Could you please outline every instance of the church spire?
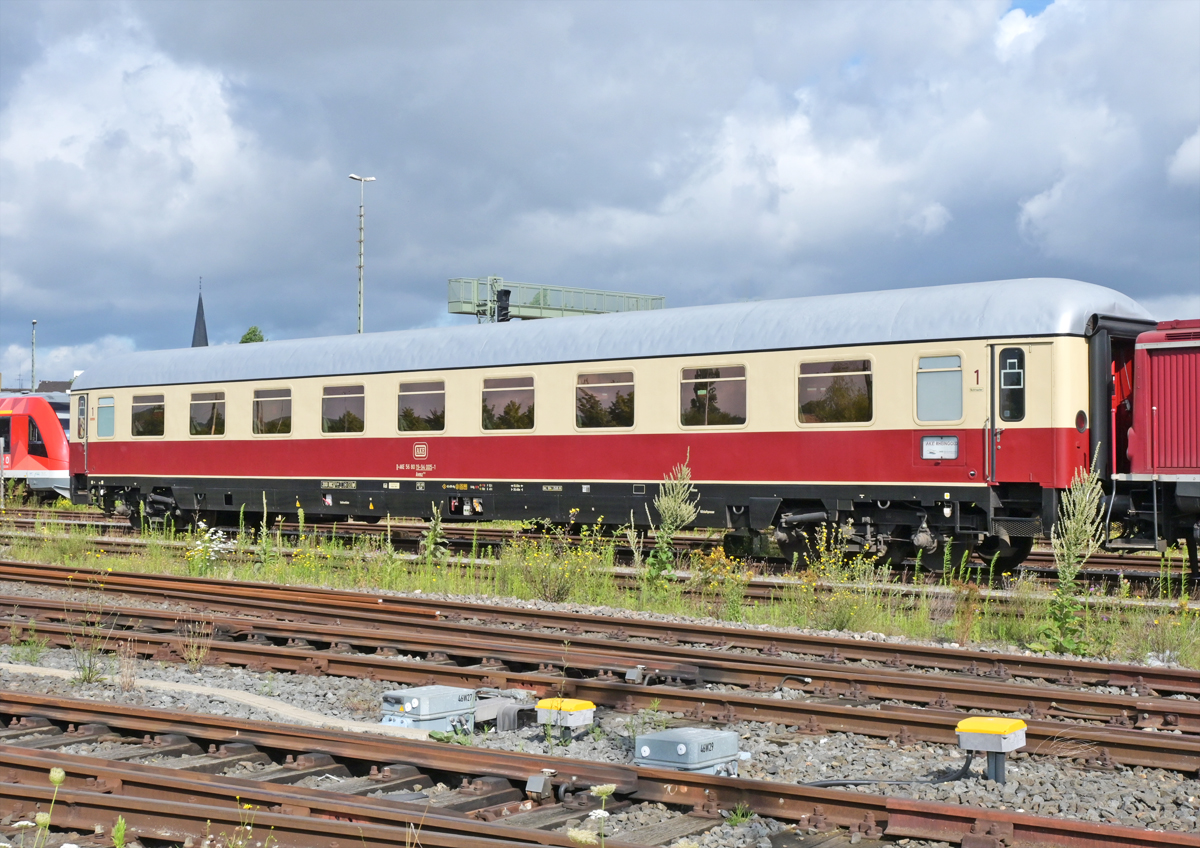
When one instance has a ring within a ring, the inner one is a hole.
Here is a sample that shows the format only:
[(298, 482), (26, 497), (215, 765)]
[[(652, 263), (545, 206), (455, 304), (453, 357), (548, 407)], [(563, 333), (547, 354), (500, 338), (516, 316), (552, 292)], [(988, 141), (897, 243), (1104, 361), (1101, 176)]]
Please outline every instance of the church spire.
[(202, 293), (202, 277), (200, 283), (201, 288), (198, 300), (191, 347), (201, 347), (208, 346), (208, 340), (206, 326)]

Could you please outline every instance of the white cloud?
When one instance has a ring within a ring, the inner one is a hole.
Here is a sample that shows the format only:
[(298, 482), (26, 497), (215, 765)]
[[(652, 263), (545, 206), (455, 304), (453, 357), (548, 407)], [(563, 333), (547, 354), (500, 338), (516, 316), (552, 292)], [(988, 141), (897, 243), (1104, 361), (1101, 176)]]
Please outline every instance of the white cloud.
[(1006, 62), (1018, 55), (1026, 55), (1032, 52), (1042, 40), (1045, 34), (1037, 16), (1031, 18), (1021, 9), (1013, 9), (1002, 17), (997, 25), (994, 40), (996, 55), (1002, 62)]
[(1170, 186), (1200, 183), (1200, 57), (1194, 47), (1200, 4), (1056, 1), (1032, 18), (1006, 0), (912, 4), (711, 4), (683, 19), (671, 4), (544, 3), (467, 7), (451, 15), (435, 4), (300, 4), (282, 19), (260, 4), (169, 4), (120, 0), (79, 21), (53, 1), (40, 6), (57, 19), (26, 34), (27, 51), (0, 84), (0, 280), (4, 341), (22, 338), (29, 317), (58, 318), (56, 341), (125, 332), (144, 348), (188, 343), (197, 276), (203, 275), (211, 336), (235, 339), (252, 323), (278, 338), (353, 328), (358, 194), (344, 175), (354, 170), (380, 177), (367, 194), (367, 279), (370, 328), (436, 323), (446, 277), (496, 273), (508, 278), (664, 293), (676, 304), (831, 290), (1055, 273), (1152, 293), (1193, 286), (1200, 264), (1198, 209)]
[[(40, 347), (37, 352), (37, 378), (39, 383), (43, 380), (70, 380), (76, 371), (83, 370), (110, 357), (132, 351), (136, 348), (133, 340), (125, 336), (107, 335), (93, 342), (76, 345)], [(30, 346), (9, 343), (0, 353), (0, 371), (3, 375), (4, 388), (13, 388), (19, 385), (28, 388), (30, 384)]]
[(768, 84), (757, 80), (696, 157), (692, 172), (654, 205), (541, 210), (523, 216), (515, 228), (522, 250), (564, 244), (576, 255), (663, 250), (709, 255), (720, 247), (790, 262), (807, 254), (869, 251), (880, 244), (919, 244), (923, 238), (943, 233), (952, 220), (967, 222), (955, 232), (978, 226), (981, 207), (1009, 217), (992, 225), (993, 243), (1026, 244), (1024, 273), (1041, 273), (1039, 258), (1049, 257), (1087, 264), (1077, 275), (1090, 277), (1097, 266), (1125, 263), (1146, 249), (1158, 228), (1152, 214), (1131, 222), (1126, 212), (1143, 196), (1154, 123), (1166, 119), (1143, 101), (1126, 103), (1097, 76), (1111, 63), (1108, 40), (1119, 36), (1132, 10), (1120, 6), (1114, 15), (1079, 3), (1059, 2), (1032, 19), (1018, 8), (999, 18), (962, 23), (955, 52), (919, 36), (900, 60), (907, 72), (894, 78), (868, 61), (858, 62), (850, 91), (836, 92), (833, 85), (804, 85), (786, 102), (768, 95)]
[(1180, 294), (1145, 297), (1138, 298), (1139, 302), (1159, 321), (1164, 321), (1176, 319), (1200, 319), (1200, 293)]
[(232, 122), (224, 89), (227, 80), (213, 69), (182, 66), (154, 48), (137, 21), (122, 19), (50, 46), (41, 62), (25, 71), (0, 121), (0, 166), (7, 172), (5, 201), (0, 208), (0, 236), (35, 237), (37, 212), (49, 208), (86, 220), (92, 238), (142, 240), (196, 225), (219, 197), (239, 193), (239, 186), (253, 176), (253, 160), (243, 155), (252, 140)]
[(942, 232), (952, 218), (951, 214), (941, 203), (932, 202), (922, 207), (919, 211), (909, 218), (909, 223), (919, 232), (925, 235), (932, 235)]
[(1168, 176), (1172, 182), (1182, 184), (1200, 184), (1200, 128), (1183, 142), (1168, 161)]

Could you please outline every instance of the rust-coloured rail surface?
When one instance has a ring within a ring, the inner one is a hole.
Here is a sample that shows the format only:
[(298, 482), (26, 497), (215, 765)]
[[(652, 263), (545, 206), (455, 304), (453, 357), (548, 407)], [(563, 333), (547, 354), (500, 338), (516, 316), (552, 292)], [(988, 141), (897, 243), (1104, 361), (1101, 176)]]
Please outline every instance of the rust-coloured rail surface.
[[(272, 663), (272, 649), (305, 643), (313, 649), (305, 661), (318, 665), (322, 652), (359, 655), (440, 654), (462, 666), (502, 663), (507, 670), (557, 670), (568, 664), (573, 674), (619, 676), (640, 665), (658, 680), (731, 685), (758, 691), (776, 690), (786, 686), (829, 701), (900, 700), (917, 705), (944, 704), (944, 709), (1018, 711), (1036, 716), (1081, 720), (1121, 726), (1200, 733), (1200, 701), (1159, 698), (1146, 693), (1136, 698), (1057, 687), (1006, 683), (996, 663), (973, 674), (933, 674), (889, 669), (851, 668), (813, 658), (787, 658), (765, 654), (733, 654), (710, 647), (700, 648), (651, 642), (618, 642), (609, 637), (572, 636), (565, 650), (561, 634), (447, 621), (424, 611), (415, 616), (394, 612), (359, 624), (340, 617), (340, 623), (280, 621), (272, 608), (257, 608), (253, 601), (238, 601), (231, 616), (205, 615), (215, 630), (213, 660), (250, 666)], [(190, 617), (170, 610), (39, 599), (0, 595), (0, 615), (18, 628), (21, 621), (34, 618), (39, 635), (65, 648), (82, 622), (99, 619), (115, 638), (133, 637), (143, 655), (179, 659), (186, 636), (179, 629)], [(10, 635), (0, 630), (0, 643)], [(322, 617), (338, 615), (333, 608)]]
[[(948, 744), (956, 742), (954, 727), (962, 715), (945, 693), (985, 708), (1028, 705), (1036, 715), (1038, 701), (1067, 718), (1105, 718), (1100, 709), (1128, 708), (1127, 726), (1099, 727), (1030, 718), (1027, 750), (1085, 760), (1106, 754), (1121, 763), (1192, 771), (1200, 768), (1200, 737), (1146, 731), (1132, 726), (1194, 727), (1197, 720), (1195, 702), (1153, 698), (1129, 699), (1096, 695), (1071, 701), (1067, 690), (1060, 690), (1067, 708), (1034, 687), (963, 679), (942, 689), (933, 675), (882, 671), (841, 672), (836, 663), (810, 663), (807, 667), (760, 649), (757, 656), (718, 654), (695, 650), (687, 655), (664, 656), (662, 644), (621, 644), (612, 637), (611, 628), (633, 625), (605, 619), (609, 638), (570, 637), (567, 648), (558, 634), (528, 646), (533, 634), (419, 619), (410, 623), (411, 633), (403, 633), (406, 605), (380, 610), (382, 599), (351, 593), (320, 593), (234, 584), (224, 595), (202, 594), (199, 602), (206, 614), (210, 604), (235, 602), (245, 610), (282, 596), (301, 603), (284, 614), (301, 621), (302, 647), (279, 647), (270, 640), (296, 640), (292, 624), (255, 619), (222, 621), (227, 627), (262, 633), (262, 641), (213, 641), (211, 658), (257, 670), (375, 678), (400, 683), (527, 688), (545, 696), (559, 691), (612, 707), (634, 710), (658, 703), (661, 708), (706, 721), (759, 720), (825, 731), (842, 731), (889, 737), (902, 731), (916, 739)], [(665, 685), (623, 683), (624, 670), (641, 663), (664, 678), (698, 679), (702, 662), (707, 672), (738, 679), (742, 663), (752, 674), (782, 681), (783, 672), (814, 678), (808, 690), (820, 700), (777, 700), (742, 692), (716, 692)], [(138, 649), (156, 659), (178, 661), (185, 654), (187, 637), (170, 633), (137, 633)], [(150, 583), (159, 595), (173, 594), (174, 587), (210, 589), (205, 580), (166, 581), (155, 578)], [(928, 703), (929, 709), (887, 705), (875, 711), (847, 704), (892, 698)], [(38, 633), (63, 645), (70, 638), (70, 625), (39, 622)], [(415, 650), (431, 653), (433, 662), (400, 659), (394, 655)], [(125, 591), (126, 575), (106, 575), (107, 588)], [(563, 677), (562, 665), (594, 673), (592, 677)], [(147, 620), (174, 627), (161, 612), (148, 611)], [(126, 612), (125, 624), (139, 623), (137, 611)], [(450, 655), (468, 659), (465, 665), (447, 664)], [(354, 645), (377, 654), (353, 654)], [(488, 607), (487, 615), (499, 615), (497, 608)]]
[(125, 593), (193, 604), (198, 612), (220, 609), (241, 610), (248, 605), (281, 618), (318, 623), (340, 624), (353, 621), (367, 627), (384, 625), (413, 609), (450, 620), (473, 618), (492, 625), (559, 628), (568, 640), (585, 632), (599, 634), (617, 642), (638, 637), (667, 645), (679, 643), (753, 651), (766, 655), (785, 652), (822, 659), (829, 665), (858, 661), (971, 673), (972, 668), (987, 670), (1000, 662), (1013, 677), (1055, 680), (1084, 685), (1145, 686), (1158, 693), (1200, 695), (1200, 671), (972, 650), (682, 622), (667, 622), (636, 618), (622, 619), (592, 614), (501, 606), (495, 603), (457, 601), (250, 582), (107, 571), (46, 564), (0, 561), (0, 578), (63, 587), (105, 587)]
[[(395, 543), (416, 543), (428, 528), (427, 522), (409, 518), (399, 518), (382, 524), (308, 522), (302, 527), (296, 522), (282, 522), (272, 526), (286, 536), (307, 532), (321, 537), (388, 536)], [(36, 525), (70, 528), (92, 528), (120, 535), (134, 533), (128, 521), (107, 516), (98, 511), (83, 511), (16, 508), (5, 511), (3, 517), (13, 528), (30, 528)], [(1112, 576), (1120, 572), (1130, 579), (1155, 579), (1167, 571), (1176, 583), (1188, 574), (1185, 557), (1177, 557), (1163, 573), (1157, 553), (1100, 553), (1092, 555), (1080, 576)], [(542, 532), (469, 523), (462, 524), (443, 523), (443, 532), (449, 544), (456, 547), (497, 546), (515, 540), (537, 541), (546, 537)], [(680, 551), (705, 550), (722, 544), (722, 534), (682, 533), (673, 537), (673, 546)], [(1026, 564), (1052, 576), (1054, 561), (1050, 550), (1034, 549), (1025, 560)], [(566, 534), (561, 537), (569, 544), (582, 542), (581, 536)], [(628, 555), (629, 549), (618, 539), (618, 550)], [(654, 536), (651, 532), (647, 538), (647, 546), (653, 542)], [(976, 557), (973, 564), (987, 565)], [(785, 565), (780, 561), (772, 561), (775, 566)]]
[[(56, 827), (93, 831), (98, 824), (108, 833), (119, 814), (127, 821), (127, 838), (203, 839), (208, 822), (216, 829), (236, 830), (251, 821), (253, 827), (271, 831), (277, 844), (298, 848), (328, 848), (331, 838), (346, 838), (351, 844), (397, 848), (412, 848), (414, 835), (419, 833), (421, 845), (486, 848), (539, 845), (568, 847), (574, 845), (564, 834), (492, 824), (426, 806), (354, 796), (288, 785), (37, 750), (0, 744), (0, 814), (33, 819), (37, 803), (46, 807), (53, 793), (46, 780), (50, 768), (63, 768), (67, 777), (58, 795), (53, 822)], [(613, 847), (632, 848), (628, 844), (610, 840)]]
[[(618, 766), (492, 750), (469, 749), (432, 743), (124, 706), (0, 691), (0, 713), (8, 717), (43, 716), (59, 722), (100, 723), (136, 734), (181, 734), (197, 742), (223, 743), (232, 740), (281, 751), (316, 751), (368, 763), (390, 762), (411, 764), (423, 770), (471, 775), (494, 774), (520, 781), (554, 768), (553, 782), (579, 788), (602, 783), (616, 783), (618, 794), (634, 799), (695, 807), (697, 811), (734, 808), (739, 802), (762, 815), (798, 822), (802, 827), (835, 824), (852, 827), (880, 826), (884, 835), (932, 839), (961, 838), (967, 834), (1008, 836), (982, 845), (1033, 844), (1071, 848), (1166, 848), (1170, 846), (1200, 846), (1200, 836), (1086, 823), (997, 810), (884, 797), (861, 793), (630, 766)], [(0, 788), (15, 797), (4, 803), (21, 804), (48, 797), (46, 792), (11, 783)], [(271, 813), (255, 822), (278, 824), (285, 825), (289, 817)], [(70, 795), (79, 804), (97, 801), (95, 792)], [(147, 817), (163, 811), (146, 810)]]

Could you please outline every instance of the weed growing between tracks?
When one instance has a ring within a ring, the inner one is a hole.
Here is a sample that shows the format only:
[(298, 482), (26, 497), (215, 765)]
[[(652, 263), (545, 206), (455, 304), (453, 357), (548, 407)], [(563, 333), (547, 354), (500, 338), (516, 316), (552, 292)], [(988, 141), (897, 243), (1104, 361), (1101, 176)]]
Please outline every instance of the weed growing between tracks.
[[(539, 540), (514, 539), (471, 560), (417, 556), (396, 551), (386, 536), (358, 536), (351, 542), (317, 536), (305, 527), (297, 537), (286, 537), (273, 525), (263, 539), (248, 531), (220, 546), (216, 560), (203, 553), (204, 574), (219, 578), (361, 590), (382, 590), (541, 600), (790, 627), (879, 633), (924, 640), (1030, 646), (1040, 643), (1053, 618), (1053, 594), (1033, 578), (1008, 574), (993, 575), (1014, 597), (1008, 605), (992, 603), (965, 583), (925, 587), (916, 593), (870, 559), (848, 551), (842, 533), (829, 530), (811, 546), (807, 568), (781, 579), (782, 586), (769, 601), (748, 599), (745, 592), (757, 566), (716, 551), (681, 557), (679, 578), (649, 592), (644, 581), (623, 585), (614, 571), (617, 540), (590, 527), (577, 544), (548, 529)], [(1200, 668), (1200, 614), (1188, 603), (1186, 587), (1164, 579), (1153, 593), (1173, 600), (1170, 610), (1144, 610), (1121, 606), (1131, 594), (1127, 581), (1110, 595), (1099, 589), (1076, 589), (1087, 600), (1076, 615), (1087, 656), (1141, 662), (1149, 657)], [(150, 545), (129, 556), (113, 555), (84, 528), (16, 540), (7, 553), (10, 558), (95, 568), (181, 575), (195, 574), (198, 558), (185, 552), (208, 546), (207, 533), (160, 530), (150, 535)], [(1183, 555), (1173, 549), (1164, 554), (1164, 575)], [(36, 638), (21, 619), (22, 634)]]
[(84, 612), (78, 622), (71, 625), (67, 635), (67, 639), (72, 662), (75, 668), (74, 682), (83, 685), (98, 683), (106, 679), (109, 661), (108, 654), (113, 635), (113, 625), (106, 620), (103, 577), (96, 580), (88, 580), (89, 587), (85, 594)]
[(17, 837), (16, 848), (25, 848), (25, 839), (26, 831), (30, 825), (36, 828), (30, 848), (42, 848), (47, 845), (50, 836), (49, 829), (52, 822), (53, 812), (59, 789), (66, 779), (66, 772), (60, 768), (52, 768), (49, 773), (49, 781), (54, 787), (54, 792), (48, 810), (36, 813), (34, 822), (19, 822), (15, 825), (22, 828)]
[(19, 617), (19, 607), (14, 610), (14, 614), (8, 626), (9, 643), (12, 647), (12, 656), (15, 662), (37, 665), (49, 646), (49, 639), (37, 636), (36, 620), (32, 618), (23, 626)]

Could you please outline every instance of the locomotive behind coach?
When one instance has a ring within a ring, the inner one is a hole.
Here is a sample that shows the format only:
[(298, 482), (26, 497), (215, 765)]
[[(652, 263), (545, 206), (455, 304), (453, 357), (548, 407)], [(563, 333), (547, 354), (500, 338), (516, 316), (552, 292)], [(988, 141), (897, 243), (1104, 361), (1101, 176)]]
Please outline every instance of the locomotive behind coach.
[(926, 564), (975, 548), (1007, 568), (1019, 563), (1055, 520), (1059, 493), (1093, 457), (1108, 489), (1113, 522), (1130, 517), (1119, 545), (1152, 547), (1194, 533), (1196, 468), (1171, 481), (1142, 479), (1127, 433), (1134, 424), (1140, 334), (1156, 326), (1138, 303), (1110, 289), (1070, 280), (1030, 279), (557, 319), (128, 354), (89, 370), (75, 382), (71, 478), (78, 498), (130, 516), (221, 519), (296, 512), (327, 519), (431, 514), (435, 508), (451, 519), (539, 519), (646, 523), (662, 473), (687, 457), (700, 494), (698, 526), (724, 529), (732, 541), (771, 531), (786, 554), (802, 554), (808, 533), (823, 524), (850, 525), (854, 544), (898, 561), (921, 553)]

